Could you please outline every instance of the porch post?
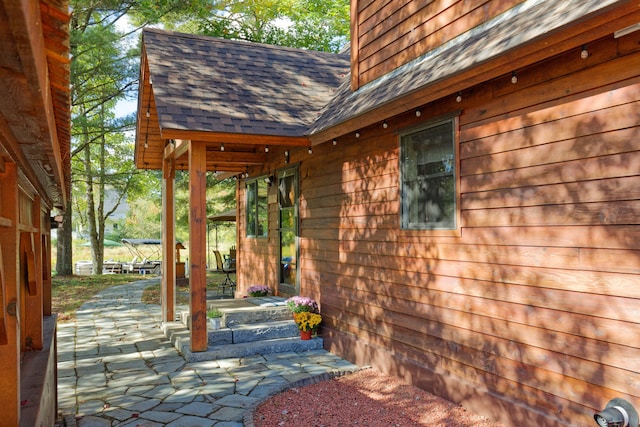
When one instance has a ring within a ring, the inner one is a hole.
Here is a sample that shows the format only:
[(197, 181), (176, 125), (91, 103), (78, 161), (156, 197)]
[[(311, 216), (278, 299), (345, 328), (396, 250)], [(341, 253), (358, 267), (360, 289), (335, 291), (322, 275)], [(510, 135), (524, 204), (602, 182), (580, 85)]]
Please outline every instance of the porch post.
[(163, 230), (162, 237), (163, 253), (162, 284), (162, 321), (165, 322), (175, 321), (176, 270), (175, 247), (175, 190), (174, 186), (175, 180), (175, 160), (172, 158), (163, 160), (163, 181), (162, 204), (162, 226)]
[(0, 294), (2, 304), (0, 308), (1, 322), (4, 327), (0, 329), (0, 372), (2, 372), (2, 387), (0, 387), (0, 401), (4, 407), (0, 410), (3, 424), (19, 426), (20, 412), (20, 365), (21, 327), (18, 321), (20, 314), (19, 285), (21, 280), (17, 274), (20, 270), (19, 247), (19, 193), (17, 168), (15, 164), (7, 162), (0, 169), (0, 219), (3, 223), (0, 227), (0, 240), (2, 244), (0, 248), (0, 270), (4, 273), (0, 275), (0, 286), (4, 292)]
[(206, 302), (206, 147), (204, 143), (195, 143), (190, 140), (188, 153), (189, 159), (189, 234), (190, 292), (191, 336), (191, 352), (205, 351), (207, 347)]

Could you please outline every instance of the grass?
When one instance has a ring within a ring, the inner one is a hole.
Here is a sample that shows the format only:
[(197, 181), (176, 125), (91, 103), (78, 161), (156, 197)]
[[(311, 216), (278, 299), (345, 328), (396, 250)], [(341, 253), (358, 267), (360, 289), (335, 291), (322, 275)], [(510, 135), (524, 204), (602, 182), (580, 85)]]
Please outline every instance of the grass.
[[(58, 314), (58, 321), (63, 322), (75, 319), (76, 311), (82, 304), (92, 299), (94, 295), (110, 287), (148, 278), (137, 274), (104, 274), (106, 275), (68, 276), (53, 276), (52, 281), (52, 311)], [(149, 304), (160, 304), (160, 283), (146, 288), (142, 296), (142, 302)], [(216, 289), (217, 285), (225, 280), (224, 273), (208, 272), (207, 277), (207, 289), (211, 290)], [(189, 290), (187, 286), (177, 286), (177, 305), (188, 305), (189, 301), (186, 294)]]
[(75, 275), (69, 276), (54, 276), (52, 279), (52, 311), (58, 314), (58, 321), (69, 321), (75, 318), (75, 312), (82, 304), (91, 299), (94, 295), (107, 288), (118, 285), (132, 282), (141, 279), (141, 275), (137, 275), (124, 274), (120, 275), (114, 274), (108, 274), (104, 275), (80, 276)]

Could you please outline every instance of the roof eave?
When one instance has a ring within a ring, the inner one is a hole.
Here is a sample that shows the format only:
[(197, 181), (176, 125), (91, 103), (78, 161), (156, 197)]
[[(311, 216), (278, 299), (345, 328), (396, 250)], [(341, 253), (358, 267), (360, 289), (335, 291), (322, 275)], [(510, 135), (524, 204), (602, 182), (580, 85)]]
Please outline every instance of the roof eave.
[[(317, 145), (408, 111), (498, 77), (515, 70), (529, 66), (608, 35), (612, 35), (616, 31), (640, 22), (640, 6), (637, 1), (620, 1), (562, 27), (535, 39), (529, 40), (501, 54), (419, 87), (401, 93), (386, 102), (376, 104), (348, 117), (344, 120), (311, 130), (309, 138), (312, 145)], [(371, 89), (371, 83), (350, 94), (351, 97), (361, 96)]]

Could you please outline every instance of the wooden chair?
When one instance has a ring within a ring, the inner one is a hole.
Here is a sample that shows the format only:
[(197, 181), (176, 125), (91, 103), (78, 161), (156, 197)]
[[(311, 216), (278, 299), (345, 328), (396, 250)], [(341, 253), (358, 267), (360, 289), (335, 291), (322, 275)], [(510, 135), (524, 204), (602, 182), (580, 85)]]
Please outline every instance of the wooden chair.
[(216, 259), (217, 269), (218, 272), (226, 273), (226, 278), (222, 283), (218, 285), (218, 288), (221, 288), (224, 295), (226, 292), (227, 287), (231, 288), (232, 292), (235, 291), (236, 286), (236, 282), (231, 279), (230, 274), (235, 273), (237, 269), (233, 268), (225, 268), (221, 254), (218, 250), (213, 250)]

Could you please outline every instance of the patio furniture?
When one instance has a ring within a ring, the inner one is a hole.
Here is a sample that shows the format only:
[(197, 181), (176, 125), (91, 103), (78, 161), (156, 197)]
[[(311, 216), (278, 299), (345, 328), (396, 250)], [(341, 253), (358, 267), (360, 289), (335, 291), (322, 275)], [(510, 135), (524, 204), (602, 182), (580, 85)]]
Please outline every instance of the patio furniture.
[(220, 284), (218, 286), (219, 289), (222, 289), (222, 294), (226, 293), (226, 289), (227, 287), (231, 288), (231, 291), (234, 292), (236, 287), (236, 282), (231, 279), (230, 274), (235, 273), (237, 269), (233, 268), (225, 268), (222, 256), (218, 250), (213, 250), (216, 259), (217, 271), (226, 274), (225, 280)]

